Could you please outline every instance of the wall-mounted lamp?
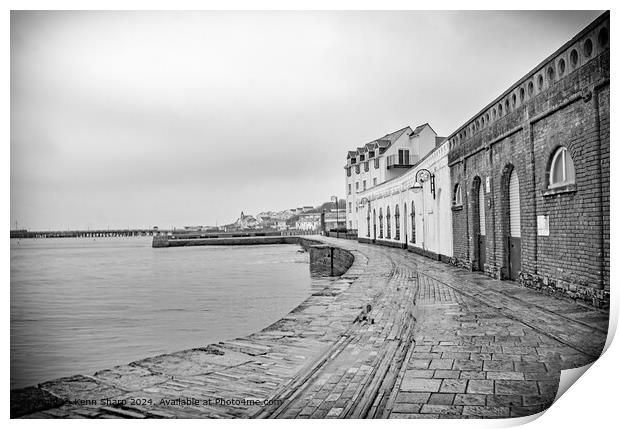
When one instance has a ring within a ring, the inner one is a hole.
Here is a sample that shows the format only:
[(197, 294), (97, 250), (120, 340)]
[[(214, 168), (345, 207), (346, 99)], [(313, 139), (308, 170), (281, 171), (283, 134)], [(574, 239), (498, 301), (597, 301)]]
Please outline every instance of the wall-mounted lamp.
[(421, 169), (416, 172), (414, 185), (410, 188), (416, 192), (423, 189), (423, 183), (430, 180), (431, 189), (430, 190), (434, 200), (435, 198), (435, 175), (430, 172), (429, 170), (425, 169)]

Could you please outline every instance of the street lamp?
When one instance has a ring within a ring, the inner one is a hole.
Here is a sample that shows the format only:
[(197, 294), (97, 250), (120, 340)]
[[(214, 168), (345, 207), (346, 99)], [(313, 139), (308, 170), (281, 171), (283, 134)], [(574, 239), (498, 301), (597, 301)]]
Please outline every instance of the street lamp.
[(435, 175), (430, 172), (429, 170), (425, 169), (421, 169), (416, 172), (415, 178), (415, 182), (411, 189), (415, 191), (422, 190), (424, 182), (430, 180), (430, 190), (434, 200), (435, 198)]
[(338, 201), (338, 197), (336, 196), (332, 196), (331, 198), (334, 203), (335, 203), (337, 219), (336, 227), (336, 231), (337, 237), (335, 238), (339, 238), (339, 216)]
[[(367, 203), (368, 205), (367, 214), (366, 218), (367, 222), (367, 237), (370, 237), (370, 201), (367, 197), (363, 197), (360, 201), (360, 208), (366, 207)], [(359, 235), (359, 230), (358, 233)]]
[[(423, 183), (430, 180), (430, 190), (434, 200), (435, 198), (435, 175), (426, 169), (421, 169), (416, 172), (414, 185), (410, 188), (416, 192), (417, 192), (423, 189)], [(426, 247), (426, 231), (424, 219), (425, 210), (424, 195), (422, 195), (422, 247), (425, 251)]]

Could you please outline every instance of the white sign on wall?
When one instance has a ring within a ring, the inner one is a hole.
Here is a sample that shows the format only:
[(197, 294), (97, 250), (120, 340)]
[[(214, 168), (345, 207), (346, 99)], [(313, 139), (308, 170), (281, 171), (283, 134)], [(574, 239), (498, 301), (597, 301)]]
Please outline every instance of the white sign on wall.
[(538, 215), (537, 218), (537, 223), (538, 235), (541, 236), (548, 236), (550, 235), (549, 230), (549, 216), (547, 215)]
[(488, 175), (486, 178), (486, 193), (490, 193), (490, 178)]

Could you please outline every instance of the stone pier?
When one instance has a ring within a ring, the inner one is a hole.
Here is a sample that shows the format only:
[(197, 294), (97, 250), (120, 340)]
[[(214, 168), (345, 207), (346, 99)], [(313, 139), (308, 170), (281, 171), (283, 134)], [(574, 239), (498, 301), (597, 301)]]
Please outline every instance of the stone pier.
[(330, 248), (353, 256), (352, 266), (339, 277), (314, 277), (311, 296), (281, 320), (249, 336), (210, 344), (198, 345), (193, 349), (149, 358), (86, 375), (78, 375), (11, 392), (11, 417), (40, 418), (67, 417), (104, 418), (501, 418), (535, 414), (549, 407), (556, 395), (561, 370), (585, 365), (599, 357), (606, 339), (609, 314), (568, 300), (546, 296), (512, 282), (501, 282), (399, 249), (315, 236), (312, 243), (326, 245), (315, 249), (322, 252)]

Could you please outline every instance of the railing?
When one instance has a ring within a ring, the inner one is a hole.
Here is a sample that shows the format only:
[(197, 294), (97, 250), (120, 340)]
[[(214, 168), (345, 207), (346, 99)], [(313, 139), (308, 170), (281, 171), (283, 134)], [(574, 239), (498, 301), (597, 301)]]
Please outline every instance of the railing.
[(418, 162), (419, 158), (417, 155), (403, 156), (395, 154), (387, 157), (387, 168), (408, 168), (414, 165)]
[(350, 229), (346, 230), (342, 229), (336, 230), (337, 229), (333, 229), (327, 232), (326, 231), (326, 236), (331, 237), (348, 239), (355, 240), (358, 238), (358, 231), (353, 229)]

